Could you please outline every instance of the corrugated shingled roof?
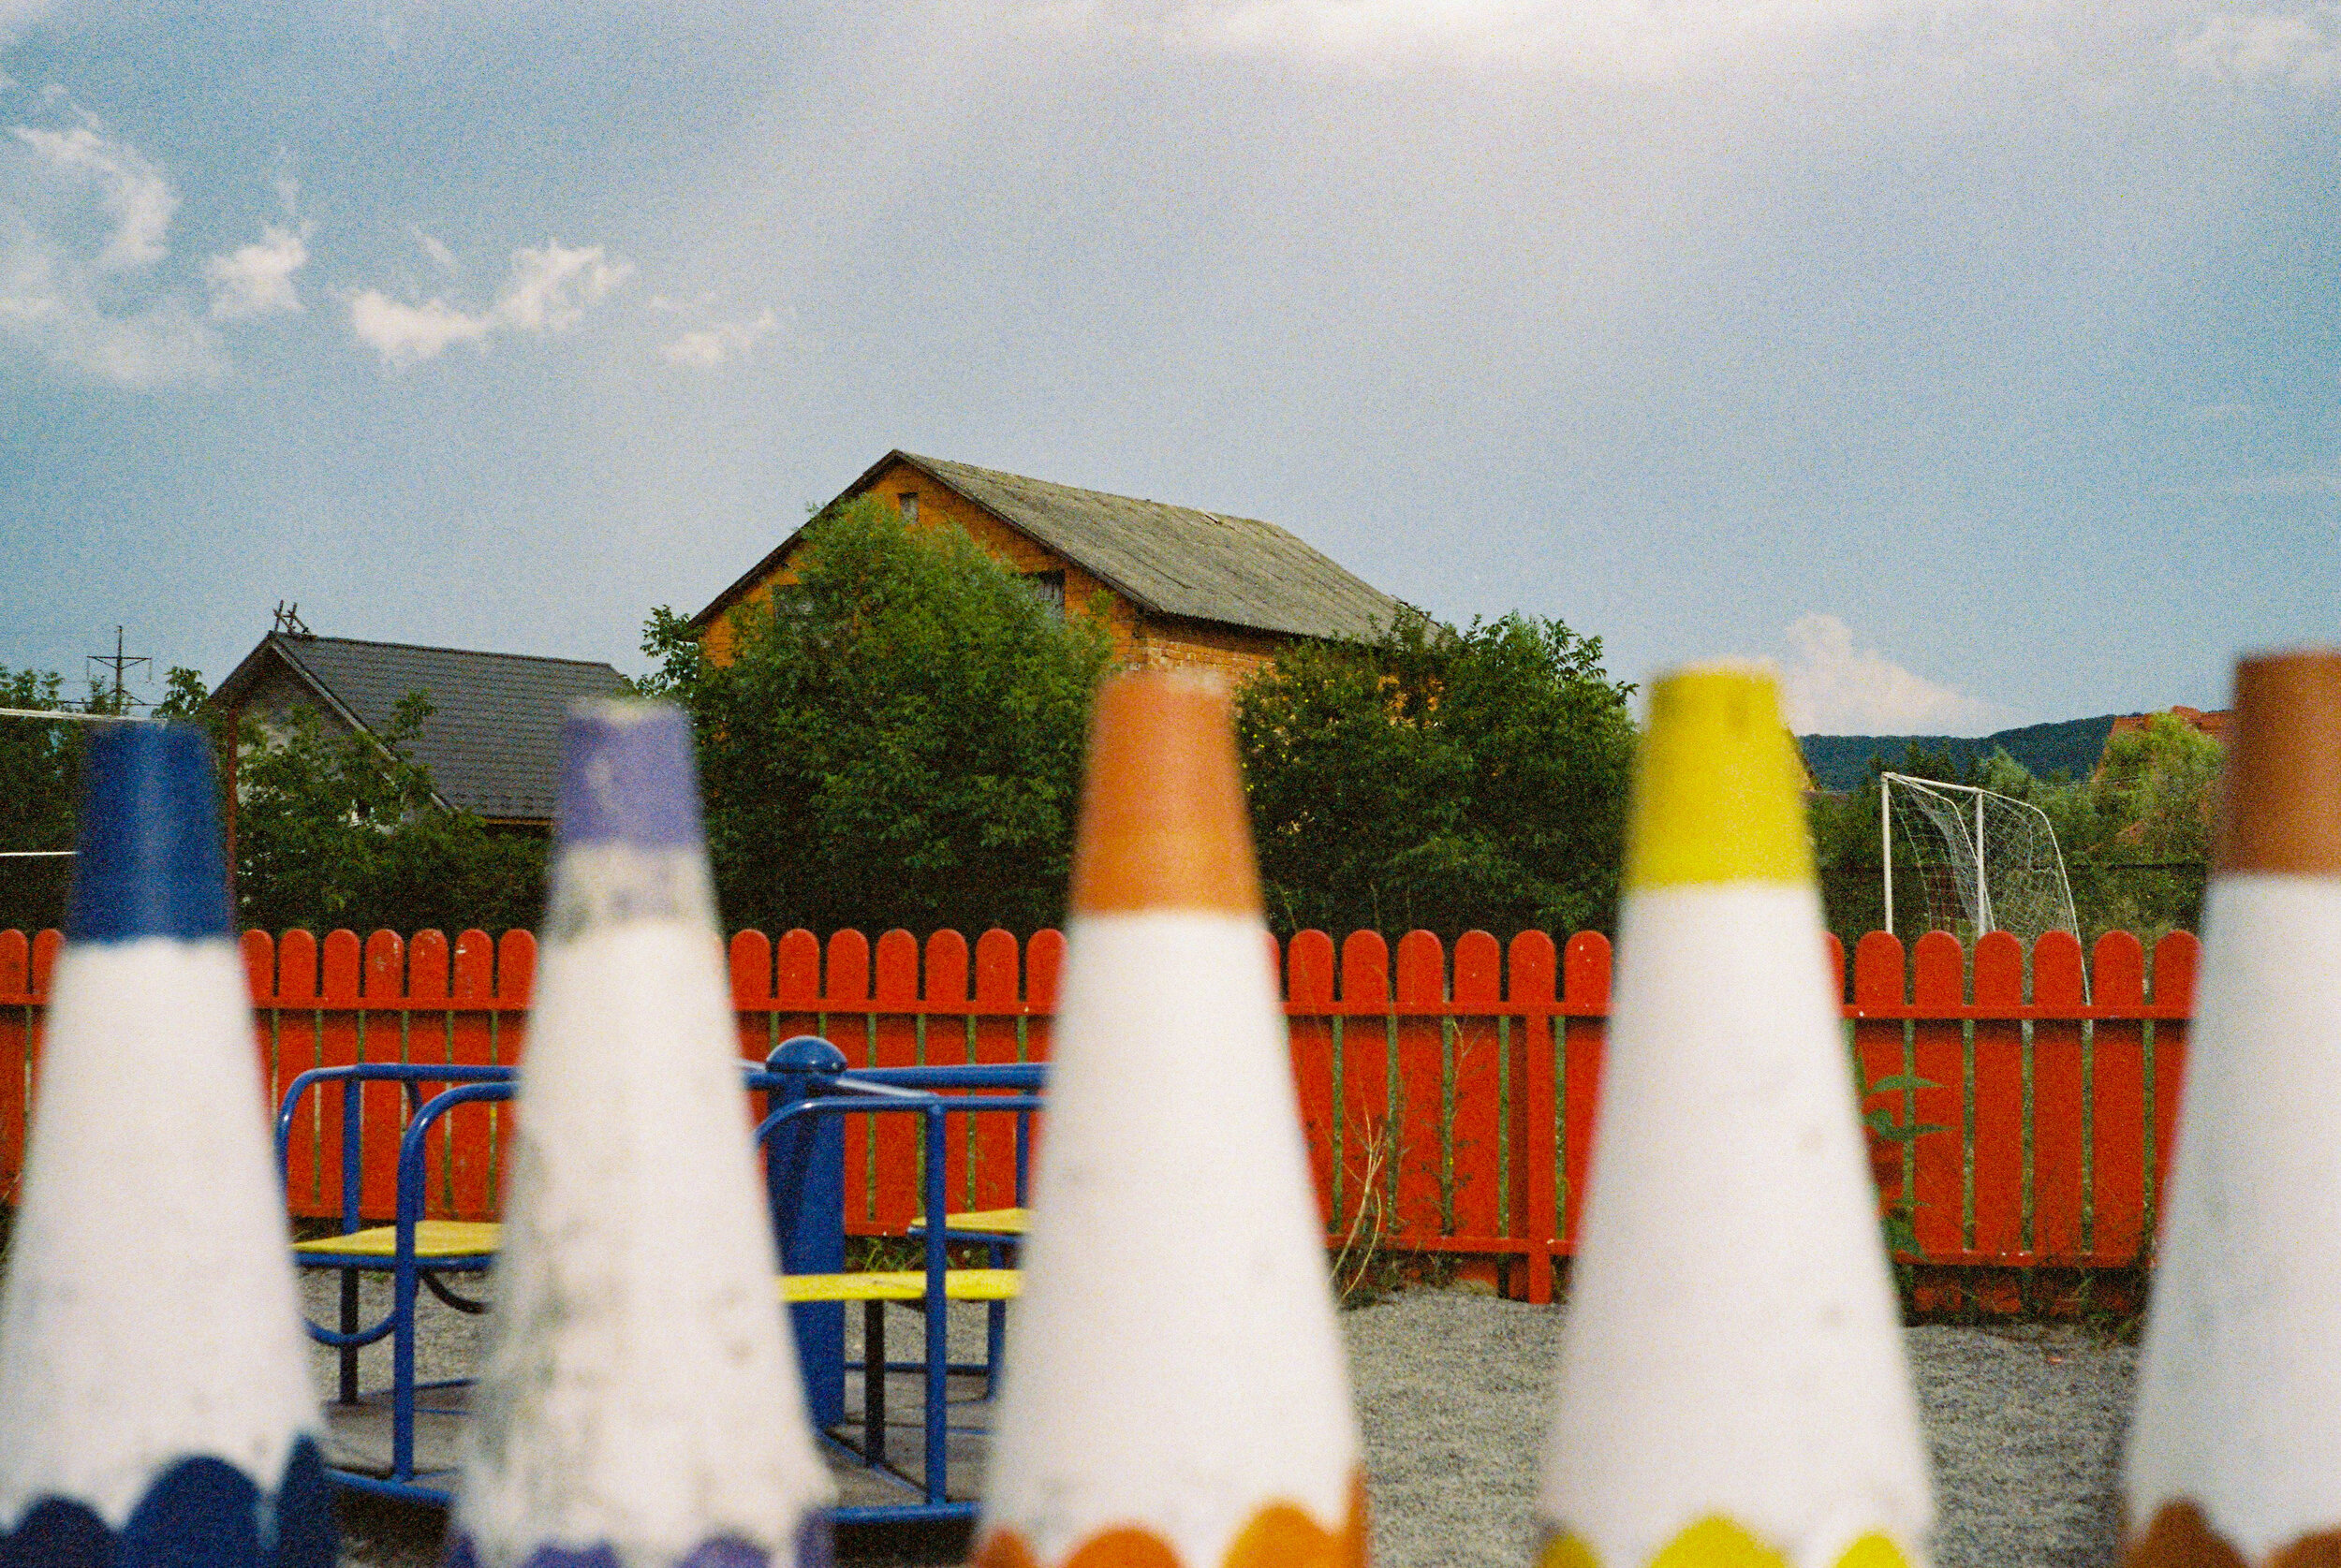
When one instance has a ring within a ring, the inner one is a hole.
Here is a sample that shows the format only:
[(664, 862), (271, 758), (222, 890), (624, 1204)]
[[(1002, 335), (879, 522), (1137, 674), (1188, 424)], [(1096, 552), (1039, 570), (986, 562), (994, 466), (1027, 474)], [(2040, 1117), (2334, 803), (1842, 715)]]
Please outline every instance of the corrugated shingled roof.
[(434, 707), (409, 750), (429, 769), (435, 791), (448, 805), (493, 819), (551, 819), (557, 793), (561, 724), (571, 700), (630, 695), (627, 680), (608, 664), (333, 637), (272, 634), (224, 681), (214, 700), (225, 698), (258, 676), (272, 652), (290, 664), (367, 729), (378, 734), (390, 726), (398, 703), (410, 692), (422, 691)]
[[(1263, 521), (1082, 489), (897, 450), (875, 464), (838, 499), (858, 495), (897, 460), (913, 465), (1118, 590), (1150, 612), (1280, 633), (1322, 637), (1370, 637), (1405, 608), (1286, 530)], [(797, 535), (793, 535), (693, 619), (704, 625), (776, 565)]]
[(967, 464), (903, 453), (905, 458), (1036, 537), (1039, 542), (1123, 589), (1142, 605), (1161, 613), (1312, 637), (1369, 637), (1396, 615), (1398, 604), (1284, 529), (1263, 521), (1066, 486)]

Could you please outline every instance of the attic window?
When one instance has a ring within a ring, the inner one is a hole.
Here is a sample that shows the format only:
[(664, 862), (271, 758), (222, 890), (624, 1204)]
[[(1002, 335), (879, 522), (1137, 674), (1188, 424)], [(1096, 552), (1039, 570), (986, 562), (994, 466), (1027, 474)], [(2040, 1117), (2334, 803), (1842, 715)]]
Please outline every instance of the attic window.
[(1056, 618), (1062, 620), (1065, 613), (1066, 594), (1065, 573), (1061, 570), (1024, 574), (1023, 580)]
[(905, 524), (916, 525), (919, 518), (919, 495), (914, 491), (899, 493), (897, 500), (900, 513)]

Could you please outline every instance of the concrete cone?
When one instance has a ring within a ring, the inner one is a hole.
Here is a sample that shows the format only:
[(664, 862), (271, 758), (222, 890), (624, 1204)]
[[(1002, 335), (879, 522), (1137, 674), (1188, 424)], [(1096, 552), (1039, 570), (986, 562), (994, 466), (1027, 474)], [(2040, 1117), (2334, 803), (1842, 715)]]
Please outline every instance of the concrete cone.
[(1583, 1235), (1576, 1258), (1541, 1494), (1545, 1568), (1894, 1568), (1919, 1563), (1933, 1508), (1908, 1373), (1839, 1020), (1825, 976), (1823, 928), (1794, 767), (1770, 678), (1733, 667), (1680, 671), (1656, 683), (1634, 783), (1607, 1068)]
[(2219, 837), (2205, 909), (2206, 948), (2178, 1142), (2126, 1461), (2127, 1561), (2133, 1568), (2303, 1568), (2341, 1563), (2341, 651), (2248, 659), (2239, 666)]
[(1097, 698), (1073, 876), (1067, 949), (1022, 1299), (1012, 1327), (977, 1552), (979, 1568), (1288, 1568), (1362, 1564), (1366, 1524), (1359, 1444), (1275, 987), (1267, 963), (1258, 883), (1225, 695), (1215, 682), (1144, 673), (1109, 681)]
[(735, 1029), (710, 892), (685, 720), (671, 707), (643, 703), (580, 703), (567, 724), (553, 866), (489, 1336), (449, 1535), (449, 1563), (485, 1567), (750, 1568), (829, 1561), (830, 1475), (816, 1455), (775, 1286), (777, 1267), (759, 1179), (746, 1132)]
[(256, 1564), (329, 1568), (336, 1554), (331, 1507), (314, 1442), (318, 1421), (291, 1268), (285, 1204), (257, 1069), (248, 984), (231, 928), (207, 740), (192, 728), (127, 723), (99, 729), (89, 743), (66, 944), (56, 963), (31, 1141), (0, 1318), (0, 1562), (67, 1565)]

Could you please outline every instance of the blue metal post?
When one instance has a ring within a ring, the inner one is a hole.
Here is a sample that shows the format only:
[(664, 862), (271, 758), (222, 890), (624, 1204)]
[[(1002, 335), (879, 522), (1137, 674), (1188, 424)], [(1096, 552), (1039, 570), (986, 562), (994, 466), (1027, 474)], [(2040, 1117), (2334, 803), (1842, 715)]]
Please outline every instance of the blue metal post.
[[(993, 1300), (986, 1305), (986, 1351), (984, 1368), (984, 1397), (988, 1399), (997, 1397), (1005, 1349), (1006, 1312), (1007, 1303), (1003, 1300)], [(1007, 1247), (995, 1240), (987, 1246), (987, 1260), (991, 1268), (998, 1269), (1008, 1267)]]
[[(835, 1115), (802, 1115), (777, 1128), (766, 1141), (766, 1180), (775, 1243), (783, 1268), (790, 1275), (830, 1274), (844, 1271), (843, 1120)], [(804, 1390), (815, 1430), (824, 1432), (844, 1419), (844, 1303), (799, 1303), (790, 1309)], [(847, 1065), (836, 1046), (817, 1036), (797, 1036), (782, 1043), (769, 1057), (766, 1069), (784, 1080), (768, 1097), (767, 1116), (818, 1094), (822, 1078), (834, 1079)]]
[[(343, 1234), (354, 1233), (362, 1227), (361, 1207), (361, 1110), (362, 1095), (355, 1077), (344, 1083), (341, 1122), (341, 1154), (343, 1202)], [(342, 1333), (352, 1334), (358, 1329), (360, 1315), (360, 1272), (352, 1268), (340, 1270), (339, 1322)], [(361, 1399), (359, 1348), (346, 1344), (339, 1353), (339, 1400), (346, 1405), (355, 1405)]]
[(392, 1337), (392, 1479), (409, 1481), (414, 1476), (416, 1347), (415, 1339), (418, 1272), (412, 1224), (402, 1221), (396, 1242), (393, 1277), (395, 1326)]
[(928, 1221), (925, 1229), (925, 1331), (924, 1476), (926, 1500), (932, 1503), (948, 1498), (947, 1446), (949, 1410), (948, 1301), (944, 1279), (948, 1265), (945, 1179), (945, 1108), (937, 1103), (924, 1108), (925, 1157), (923, 1205)]

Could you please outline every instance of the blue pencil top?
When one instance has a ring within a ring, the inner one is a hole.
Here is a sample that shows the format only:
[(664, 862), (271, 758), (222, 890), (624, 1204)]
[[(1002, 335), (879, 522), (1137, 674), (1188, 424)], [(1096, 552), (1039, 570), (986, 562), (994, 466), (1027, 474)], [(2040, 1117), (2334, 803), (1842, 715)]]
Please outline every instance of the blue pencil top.
[(84, 753), (84, 782), (67, 933), (73, 942), (106, 943), (161, 936), (193, 940), (226, 937), (230, 933), (230, 914), (209, 740), (199, 730), (178, 725), (127, 723), (97, 726)]
[(671, 705), (653, 702), (596, 700), (575, 703), (565, 725), (563, 764), (556, 818), (557, 842), (565, 848), (619, 843), (648, 849), (696, 849), (701, 843), (701, 826), (689, 726), (684, 712)]

